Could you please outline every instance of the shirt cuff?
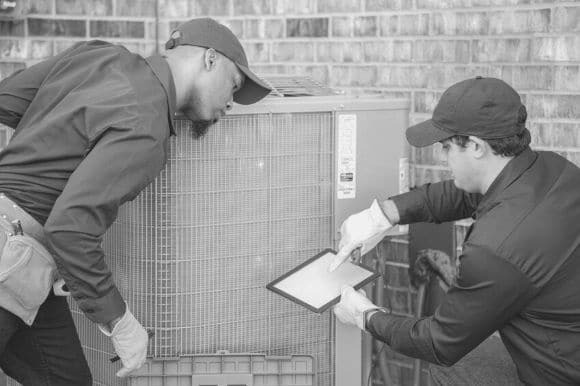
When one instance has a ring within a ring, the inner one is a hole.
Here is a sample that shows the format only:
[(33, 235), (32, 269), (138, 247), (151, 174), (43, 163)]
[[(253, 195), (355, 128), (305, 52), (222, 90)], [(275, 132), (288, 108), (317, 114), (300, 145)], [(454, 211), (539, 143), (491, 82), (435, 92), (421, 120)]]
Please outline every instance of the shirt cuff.
[(118, 317), (120, 317), (126, 313), (126, 305), (121, 295), (116, 287), (114, 287), (105, 295), (96, 299), (82, 298), (84, 299), (76, 299), (77, 303), (88, 319), (99, 324), (106, 324)]
[(370, 331), (368, 329), (368, 323), (374, 314), (378, 312), (381, 312), (389, 315), (390, 311), (383, 307), (377, 307), (375, 308), (371, 308), (363, 312), (363, 324), (364, 328), (362, 328), (366, 331)]

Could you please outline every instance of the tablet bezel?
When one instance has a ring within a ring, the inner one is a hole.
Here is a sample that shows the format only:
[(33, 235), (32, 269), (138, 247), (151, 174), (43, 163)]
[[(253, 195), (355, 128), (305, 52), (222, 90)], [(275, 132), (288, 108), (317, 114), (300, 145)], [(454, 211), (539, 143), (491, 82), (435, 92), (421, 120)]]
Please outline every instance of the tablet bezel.
[[(287, 292), (276, 287), (276, 284), (282, 281), (323, 256), (329, 253), (337, 254), (335, 250), (329, 248), (324, 250), (272, 281), (266, 285), (266, 288), (300, 305), (316, 313), (322, 313), (334, 305), (339, 303), (340, 299), (340, 295), (321, 306), (317, 308), (309, 304), (302, 300), (295, 297)], [(371, 275), (353, 286), (356, 291), (380, 276), (380, 273), (370, 267), (357, 263), (350, 262), (353, 264), (371, 273)]]

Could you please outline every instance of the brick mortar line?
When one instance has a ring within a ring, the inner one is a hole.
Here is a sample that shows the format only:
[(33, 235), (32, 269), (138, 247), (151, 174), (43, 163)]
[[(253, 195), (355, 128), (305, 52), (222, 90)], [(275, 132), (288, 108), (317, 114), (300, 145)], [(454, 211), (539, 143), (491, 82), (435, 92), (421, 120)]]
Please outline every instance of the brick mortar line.
[[(277, 61), (271, 61), (267, 62), (255, 62), (258, 64), (283, 65), (287, 66), (308, 64), (340, 66), (345, 67), (356, 67), (360, 68), (377, 67), (423, 67), (427, 66), (432, 68), (447, 67), (461, 67), (488, 66), (493, 69), (499, 66), (514, 67), (518, 66), (525, 67), (553, 67), (580, 66), (580, 61), (566, 61), (526, 62), (435, 62), (407, 62), (403, 61), (391, 62), (387, 61), (383, 62), (365, 62), (361, 63), (353, 62), (308, 61), (290, 62), (292, 63)], [(15, 39), (6, 39), (10, 41)]]
[[(562, 124), (580, 124), (580, 119), (560, 118), (531, 117), (528, 117), (528, 124), (536, 124), (538, 123), (543, 124), (547, 123)], [(432, 116), (432, 112), (411, 112), (409, 115), (413, 118), (419, 118), (423, 119), (424, 118), (428, 119)]]
[(77, 21), (82, 20), (95, 21), (93, 20), (104, 21), (131, 21), (142, 22), (144, 21), (155, 22), (154, 16), (145, 16), (141, 17), (129, 16), (113, 16), (105, 15), (107, 16), (85, 15), (26, 15), (25, 19), (32, 19), (55, 20), (75, 20)]
[(302, 43), (306, 42), (313, 43), (317, 42), (321, 43), (346, 42), (351, 43), (378, 42), (413, 41), (421, 40), (430, 41), (463, 41), (484, 40), (488, 41), (499, 40), (527, 40), (553, 38), (580, 38), (579, 34), (575, 32), (539, 32), (531, 31), (526, 32), (507, 34), (487, 35), (413, 35), (363, 36), (327, 36), (315, 37), (301, 36), (297, 37), (257, 38), (241, 38), (241, 42), (254, 42), (254, 41), (275, 43), (284, 42)]
[[(259, 15), (255, 14), (239, 14), (235, 15), (231, 14), (209, 14), (208, 16), (216, 19), (239, 20), (245, 21), (254, 19), (258, 20), (269, 19), (285, 19), (289, 18), (296, 19), (311, 19), (336, 17), (347, 18), (364, 17), (428, 15), (444, 13), (455, 14), (457, 13), (468, 14), (498, 12), (512, 10), (516, 12), (523, 11), (532, 11), (548, 9), (554, 11), (559, 8), (580, 8), (580, 4), (573, 2), (562, 2), (564, 3), (529, 4), (525, 4), (498, 6), (483, 6), (469, 7), (447, 8), (428, 8), (396, 10), (374, 11), (361, 10), (352, 12), (319, 12), (309, 14), (299, 13), (292, 13), (276, 14), (272, 13)], [(33, 13), (26, 14), (25, 17), (84, 17), (125, 17), (112, 14), (114, 15), (93, 16), (75, 15), (63, 13), (56, 13), (56, 9), (53, 9), (51, 13), (47, 14)], [(185, 17), (177, 15), (175, 16), (162, 16), (160, 20), (174, 21), (181, 20), (185, 20), (196, 15)], [(130, 17), (139, 17), (137, 16), (127, 16)], [(153, 16), (143, 16), (146, 17), (155, 17)]]
[[(384, 16), (388, 17), (395, 16), (415, 16), (443, 14), (467, 14), (493, 13), (509, 11), (520, 12), (530, 12), (544, 10), (549, 10), (552, 12), (559, 8), (578, 8), (580, 5), (576, 3), (562, 4), (556, 4), (552, 3), (543, 5), (523, 4), (510, 6), (506, 6), (463, 8), (415, 9), (417, 10), (404, 10), (398, 11), (394, 10), (382, 11), (358, 11), (349, 13), (333, 12), (328, 12), (309, 14), (286, 14), (282, 15), (276, 14), (272, 14), (264, 15), (264, 17), (279, 18), (306, 19), (335, 18), (348, 18), (353, 19), (359, 17), (379, 17)], [(215, 18), (226, 18), (234, 20), (252, 18), (261, 18), (253, 14), (245, 15), (234, 15), (232, 16), (216, 15)]]
[(446, 167), (439, 165), (420, 164), (414, 164), (415, 169), (416, 168), (423, 169), (427, 169), (443, 171), (448, 171), (451, 170), (447, 167)]
[[(449, 169), (439, 169), (440, 166), (435, 164), (426, 164), (422, 163), (420, 164), (413, 164), (416, 168), (421, 170), (440, 171), (449, 171)], [(414, 177), (417, 179), (418, 176)]]
[[(456, 35), (423, 35), (419, 34), (415, 35), (359, 36), (338, 36), (304, 37), (258, 38), (240, 39), (244, 42), (264, 42), (275, 43), (282, 42), (286, 43), (291, 42), (320, 42), (324, 43), (333, 42), (361, 42), (359, 43), (378, 41), (415, 41), (419, 40), (430, 41), (461, 41), (484, 40), (531, 40), (539, 38), (576, 38), (580, 36), (573, 31), (567, 31), (560, 33), (555, 31), (545, 32), (529, 31), (523, 32), (506, 34)], [(39, 17), (33, 16), (26, 19), (56, 20), (63, 21), (85, 21), (124, 22), (147, 23), (154, 23), (155, 19), (151, 17), (136, 18), (115, 16), (107, 16), (103, 17), (95, 16), (75, 16), (69, 15), (65, 18), (59, 17)]]
[[(525, 96), (526, 95), (535, 96), (533, 97), (542, 96), (564, 96), (562, 97), (571, 96), (580, 96), (580, 90), (574, 91), (562, 91), (554, 90), (556, 91), (542, 90), (536, 90), (532, 91), (524, 89), (520, 89), (520, 94)], [(442, 93), (446, 89), (440, 89), (441, 91), (436, 90), (432, 89), (422, 89), (425, 91), (420, 91), (419, 88), (411, 91), (420, 92)], [(542, 119), (540, 116), (534, 119)], [(417, 114), (421, 114), (421, 112), (416, 112)], [(566, 117), (561, 119), (566, 120)], [(574, 119), (567, 119), (572, 121)], [(368, 89), (372, 89), (370, 86)], [(378, 89), (384, 89), (384, 87)]]
[[(515, 8), (516, 7), (524, 7), (524, 5), (513, 6), (514, 8), (482, 8), (448, 9), (443, 9), (427, 11), (373, 11), (371, 12), (359, 11), (355, 13), (334, 13), (312, 14), (286, 14), (282, 15), (276, 14), (270, 14), (258, 15), (254, 14), (236, 15), (205, 15), (221, 21), (238, 21), (273, 20), (296, 19), (316, 19), (347, 18), (354, 19), (358, 17), (371, 17), (414, 16), (444, 14), (471, 14), (500, 12), (508, 10), (512, 10), (516, 12), (526, 11), (549, 10), (553, 12), (557, 8), (579, 8), (580, 5), (572, 3), (568, 5), (560, 5), (554, 6), (553, 4), (531, 8)], [(172, 17), (170, 16), (165, 16), (160, 19), (163, 21), (184, 21), (189, 19), (179, 16)], [(54, 14), (57, 16), (64, 16), (68, 14)]]
[(409, 264), (407, 263), (403, 263), (392, 261), (386, 261), (385, 264), (391, 266), (401, 268), (409, 268)]
[(528, 91), (524, 90), (519, 92), (521, 93), (519, 94), (534, 96), (534, 97), (539, 96), (580, 96), (580, 90), (576, 91), (559, 91), (555, 90), (553, 91), (545, 90), (547, 91), (539, 90), (534, 90)]
[[(40, 42), (44, 42), (51, 43), (55, 42), (60, 43), (64, 43), (69, 42), (74, 44), (75, 43), (90, 40), (104, 40), (109, 42), (123, 45), (123, 43), (134, 44), (138, 43), (143, 44), (155, 44), (155, 39), (142, 39), (120, 38), (93, 37), (88, 38), (84, 37), (72, 38), (58, 38), (54, 38), (40, 39), (28, 39), (29, 43), (33, 41)], [(22, 60), (32, 60), (41, 61), (47, 58), (33, 58), (28, 56)], [(12, 58), (0, 58), (0, 62), (12, 61)]]
[[(398, 92), (418, 92), (441, 93), (446, 90), (444, 89), (408, 88), (400, 88), (390, 87), (389, 85), (379, 86), (338, 86), (330, 84), (331, 87), (339, 88), (342, 90), (360, 90), (375, 91)], [(529, 91), (520, 89), (520, 94), (525, 95), (527, 94), (534, 97), (541, 96), (559, 96), (563, 97), (572, 96), (580, 96), (580, 90), (576, 91), (551, 91), (545, 90)], [(427, 113), (415, 112), (411, 114), (429, 114)]]
[[(1, 36), (0, 41), (18, 41), (33, 40), (56, 41), (63, 41), (72, 40), (70, 41), (86, 40), (87, 38), (94, 39), (104, 38), (111, 39), (124, 39), (126, 38), (98, 36), (100, 37), (80, 36), (50, 36), (30, 35), (25, 37), (24, 36), (14, 37), (7, 37)], [(152, 40), (156, 40), (152, 38), (151, 39), (143, 38), (131, 38), (127, 37), (126, 39), (133, 40), (145, 40), (143, 41)]]
[[(375, 90), (397, 92), (420, 92), (441, 93), (446, 89), (411, 88), (392, 88), (387, 85), (383, 86), (335, 86), (331, 85), (331, 87), (340, 87), (341, 89), (350, 90), (356, 89)], [(520, 89), (520, 94), (524, 95), (539, 96), (580, 96), (580, 90), (576, 91), (540, 90), (531, 91), (525, 90)]]
[(574, 119), (554, 118), (536, 118), (530, 117), (528, 123), (541, 123), (570, 124), (580, 124), (580, 118), (575, 120)]
[[(393, 62), (364, 62), (364, 64), (353, 62), (340, 62), (318, 61), (314, 61), (312, 62), (294, 62), (291, 64), (297, 64), (308, 63), (313, 64), (326, 65), (363, 68), (368, 67), (418, 67), (427, 65), (432, 68), (447, 67), (464, 67), (483, 66), (490, 65), (496, 68), (499, 66), (512, 67), (521, 67), (525, 68), (538, 67), (547, 67), (556, 70), (560, 67), (580, 67), (580, 61), (554, 62), (495, 62), (439, 62), (435, 63), (431, 62), (405, 62), (401, 61)], [(278, 65), (284, 62), (258, 62)]]
[[(514, 5), (494, 6), (454, 7), (448, 8), (422, 8), (391, 10), (375, 10), (371, 11), (364, 9), (353, 11), (338, 11), (330, 12), (326, 11), (320, 12), (313, 10), (313, 13), (286, 13), (282, 14), (272, 13), (262, 14), (258, 15), (254, 13), (233, 14), (233, 10), (229, 15), (217, 14), (206, 15), (215, 18), (242, 19), (246, 19), (250, 17), (257, 18), (265, 18), (269, 17), (276, 18), (286, 18), (284, 17), (310, 19), (328, 17), (345, 17), (370, 16), (415, 15), (439, 13), (471, 13), (494, 12), (510, 10), (519, 11), (532, 11), (536, 10), (561, 8), (568, 7), (575, 8), (580, 6), (577, 2), (570, 1), (559, 3), (521, 4)], [(173, 18), (183, 18), (178, 15)], [(169, 19), (173, 16), (165, 16)]]
[(406, 244), (410, 243), (405, 239), (400, 237), (401, 235), (390, 236), (388, 235), (385, 237), (389, 238), (389, 241), (398, 244)]
[[(463, 8), (431, 9), (394, 11), (359, 11), (348, 13), (332, 13), (296, 14), (264, 14), (260, 15), (252, 14), (225, 15), (211, 14), (206, 16), (220, 20), (230, 20), (234, 21), (241, 20), (256, 20), (279, 19), (318, 19), (345, 18), (354, 19), (360, 17), (376, 17), (407, 16), (443, 14), (473, 14), (512, 11), (516, 12), (529, 11), (549, 10), (553, 12), (558, 8), (576, 8), (580, 7), (577, 3), (563, 3), (556, 5), (552, 4), (538, 5), (523, 4), (519, 5), (499, 7)], [(160, 20), (180, 20), (184, 21), (189, 18), (178, 16), (164, 16)], [(58, 16), (67, 14), (55, 14)]]
[[(407, 93), (411, 92), (416, 93), (421, 93), (442, 94), (447, 88), (439, 88), (435, 89), (431, 88), (402, 88), (397, 86), (393, 87), (386, 85), (388, 86), (368, 86), (364, 87), (348, 86), (342, 86), (341, 88), (352, 90), (380, 91), (397, 92), (402, 92)], [(561, 96), (576, 96), (580, 94), (580, 91), (554, 91), (538, 90), (532, 91), (523, 89), (525, 90), (520, 90), (520, 94), (524, 95), (528, 94), (534, 96), (542, 95)], [(416, 112), (414, 114), (426, 114), (428, 113)]]
[(541, 150), (558, 151), (572, 153), (580, 153), (580, 148), (571, 148), (555, 146), (534, 146), (533, 148), (537, 150)]

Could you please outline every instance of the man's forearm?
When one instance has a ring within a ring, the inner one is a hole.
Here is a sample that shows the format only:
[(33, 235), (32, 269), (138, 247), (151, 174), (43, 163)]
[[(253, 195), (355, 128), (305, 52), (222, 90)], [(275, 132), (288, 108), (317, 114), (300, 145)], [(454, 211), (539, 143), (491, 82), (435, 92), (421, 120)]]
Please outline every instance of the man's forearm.
[(368, 316), (367, 324), (367, 330), (377, 339), (384, 342), (394, 350), (407, 356), (424, 360), (439, 365), (445, 365), (439, 359), (434, 350), (430, 332), (427, 321), (420, 319), (383, 313), (381, 312), (375, 312)]
[(380, 206), (386, 216), (391, 224), (392, 225), (396, 225), (400, 222), (400, 217), (399, 212), (397, 207), (393, 201), (389, 199), (386, 200), (382, 202), (381, 202)]
[(397, 195), (391, 197), (383, 203), (384, 211), (388, 213), (389, 209), (392, 212), (393, 220), (397, 220), (396, 224), (409, 224), (419, 222), (429, 222), (438, 223), (463, 219), (471, 216), (476, 209), (482, 197), (482, 194), (470, 194), (460, 189), (455, 186), (453, 180), (447, 180), (434, 183), (429, 183), (418, 187), (408, 192)]

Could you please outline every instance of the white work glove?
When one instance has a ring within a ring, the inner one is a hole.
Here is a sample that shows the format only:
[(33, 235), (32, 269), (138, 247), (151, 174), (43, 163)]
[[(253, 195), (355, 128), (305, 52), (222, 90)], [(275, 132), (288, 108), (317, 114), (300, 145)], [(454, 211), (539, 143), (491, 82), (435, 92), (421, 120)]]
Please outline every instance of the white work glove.
[(376, 199), (375, 199), (369, 208), (350, 216), (342, 223), (340, 231), (341, 235), (341, 239), (339, 243), (339, 251), (330, 264), (329, 271), (333, 271), (337, 268), (349, 258), (354, 250), (361, 248), (360, 255), (363, 255), (373, 248), (385, 237), (387, 232), (392, 226), (380, 207)]
[(364, 331), (366, 326), (365, 327), (364, 313), (369, 310), (380, 309), (369, 300), (363, 290), (355, 291), (353, 287), (349, 286), (343, 286), (341, 292), (341, 299), (338, 305), (334, 306), (334, 313), (342, 323), (346, 324), (355, 325), (360, 329)]
[(99, 329), (106, 335), (110, 337), (116, 352), (120, 358), (123, 366), (117, 373), (117, 377), (125, 377), (142, 366), (146, 359), (148, 342), (149, 338), (147, 332), (127, 308), (125, 313), (121, 319), (116, 323), (111, 332), (108, 332), (106, 328), (99, 324)]

